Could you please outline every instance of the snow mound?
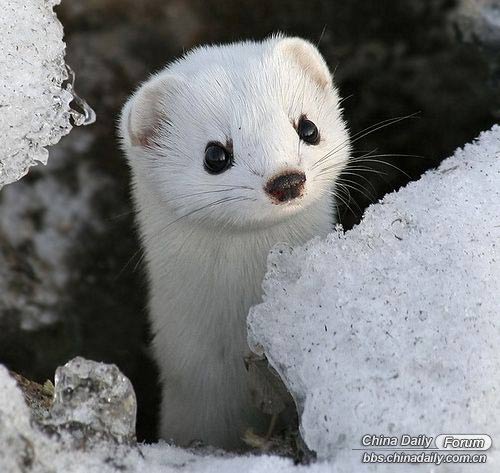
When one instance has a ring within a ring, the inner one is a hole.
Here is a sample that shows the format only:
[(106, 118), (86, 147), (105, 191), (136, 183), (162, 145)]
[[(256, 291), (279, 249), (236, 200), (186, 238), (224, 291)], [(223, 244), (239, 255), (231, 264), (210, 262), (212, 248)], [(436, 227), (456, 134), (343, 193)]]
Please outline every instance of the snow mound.
[[(248, 321), (250, 346), (258, 353), (264, 352), (293, 395), (301, 416), (301, 432), (308, 447), (317, 452), (319, 458), (334, 460), (335, 471), (361, 471), (361, 438), (366, 434), (393, 436), (426, 434), (434, 437), (443, 433), (490, 434), (494, 445), (500, 443), (500, 399), (498, 386), (500, 364), (500, 125), (495, 127), (442, 163), (440, 167), (369, 208), (361, 224), (346, 233), (339, 230), (323, 241), (314, 240), (302, 247), (293, 249), (283, 245), (273, 249), (268, 262), (268, 273), (263, 284), (265, 295), (262, 303), (251, 310)], [(490, 449), (487, 465), (474, 471), (499, 471), (500, 463)], [(470, 471), (470, 465), (441, 466), (438, 471)], [(370, 471), (385, 471), (386, 466), (364, 465)], [(397, 466), (398, 471), (407, 471), (414, 467)], [(435, 471), (428, 464), (423, 471)]]
[[(22, 2), (15, 0), (3, 0), (0, 14), (0, 187), (18, 179), (27, 173), (29, 167), (39, 162), (46, 164), (48, 156), (48, 152), (45, 147), (56, 143), (72, 129), (71, 117), (76, 125), (92, 123), (95, 118), (93, 111), (74, 92), (72, 83), (68, 82), (71, 75), (64, 62), (65, 45), (63, 41), (63, 28), (52, 9), (60, 0), (29, 0)], [(70, 102), (75, 102), (82, 110), (81, 112), (71, 109)]]

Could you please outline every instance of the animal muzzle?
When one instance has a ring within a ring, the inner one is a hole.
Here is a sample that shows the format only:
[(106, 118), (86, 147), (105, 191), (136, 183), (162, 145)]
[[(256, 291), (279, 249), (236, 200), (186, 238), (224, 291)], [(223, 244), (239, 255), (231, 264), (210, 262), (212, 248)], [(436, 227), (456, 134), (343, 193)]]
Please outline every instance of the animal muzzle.
[(302, 172), (289, 172), (287, 173), (283, 173), (269, 180), (264, 189), (269, 196), (276, 202), (281, 203), (289, 201), (302, 196), (304, 190), (306, 179), (306, 175)]

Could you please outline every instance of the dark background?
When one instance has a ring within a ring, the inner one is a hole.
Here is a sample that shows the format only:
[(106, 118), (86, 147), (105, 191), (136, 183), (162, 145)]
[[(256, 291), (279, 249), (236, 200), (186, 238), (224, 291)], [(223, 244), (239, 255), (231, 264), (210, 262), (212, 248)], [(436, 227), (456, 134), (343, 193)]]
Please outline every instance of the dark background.
[[(366, 206), (432, 167), (498, 120), (499, 104), (494, 50), (473, 19), (464, 20), (463, 2), (424, 0), (290, 0), (286, 1), (146, 0), (65, 0), (56, 10), (66, 32), (67, 61), (76, 72), (76, 89), (97, 112), (97, 123), (84, 129), (76, 129), (52, 150), (48, 167), (34, 169), (26, 178), (0, 191), (0, 216), (14, 212), (17, 218), (0, 222), (0, 250), (5, 264), (0, 274), (6, 296), (0, 303), (0, 362), (38, 382), (52, 377), (56, 366), (77, 355), (116, 364), (131, 378), (139, 399), (138, 439), (154, 439), (158, 393), (155, 368), (148, 358), (145, 286), (128, 190), (128, 171), (115, 134), (117, 115), (128, 94), (149, 74), (194, 45), (252, 38), (258, 39), (277, 31), (301, 36), (316, 42), (330, 65), (344, 101), (345, 116), (353, 134), (382, 120), (417, 113), (414, 117), (377, 132), (356, 143), (355, 149), (361, 152), (374, 149), (383, 154), (408, 154), (422, 156), (418, 158), (399, 156), (383, 159), (397, 168), (367, 161), (366, 165), (385, 174), (364, 173), (371, 186), (358, 177), (357, 182), (367, 188), (362, 192), (351, 191), (349, 206), (341, 206), (339, 218), (346, 229), (358, 222)], [(64, 205), (85, 206), (85, 211), (75, 211), (64, 228), (57, 227), (57, 262), (48, 258), (36, 243), (36, 234), (50, 234), (62, 217)], [(37, 196), (46, 185), (67, 198), (60, 208)], [(13, 237), (6, 225), (23, 225), (22, 236)], [(30, 324), (21, 323), (29, 305)]]

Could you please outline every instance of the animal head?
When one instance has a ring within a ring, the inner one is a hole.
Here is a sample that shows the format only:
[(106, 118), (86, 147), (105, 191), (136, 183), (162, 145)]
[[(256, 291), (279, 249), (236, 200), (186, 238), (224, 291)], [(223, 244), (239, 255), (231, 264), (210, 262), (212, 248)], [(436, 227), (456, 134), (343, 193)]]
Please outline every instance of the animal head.
[(167, 208), (177, 217), (197, 224), (242, 227), (274, 224), (306, 210), (320, 200), (333, 202), (332, 192), (333, 184), (347, 161), (349, 152), (349, 139), (330, 71), (316, 47), (303, 39), (274, 36), (261, 42), (246, 42), (196, 48), (152, 77), (137, 90), (125, 106), (121, 116), (120, 131), (123, 145), (133, 170)]

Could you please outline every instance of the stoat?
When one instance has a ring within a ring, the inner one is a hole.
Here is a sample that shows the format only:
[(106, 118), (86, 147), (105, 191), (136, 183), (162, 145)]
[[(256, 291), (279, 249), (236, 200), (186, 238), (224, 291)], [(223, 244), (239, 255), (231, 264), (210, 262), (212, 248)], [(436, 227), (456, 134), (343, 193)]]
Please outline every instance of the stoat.
[(248, 41), (219, 46), (199, 47), (187, 53), (142, 84), (123, 107), (120, 123), (122, 145), (131, 168), (133, 197), (149, 280), (149, 314), (154, 336), (153, 351), (161, 373), (162, 394), (160, 436), (179, 445), (186, 445), (194, 440), (229, 449), (238, 448), (244, 431), (251, 427), (256, 431), (265, 431), (269, 419), (254, 405), (244, 360), (248, 352), (246, 319), (249, 308), (259, 302), (268, 252), (278, 242), (300, 245), (313, 237), (327, 235), (334, 222), (333, 186), (348, 158), (349, 138), (330, 70), (316, 47), (308, 41), (277, 35), (260, 42)]

